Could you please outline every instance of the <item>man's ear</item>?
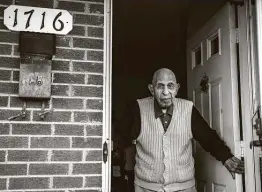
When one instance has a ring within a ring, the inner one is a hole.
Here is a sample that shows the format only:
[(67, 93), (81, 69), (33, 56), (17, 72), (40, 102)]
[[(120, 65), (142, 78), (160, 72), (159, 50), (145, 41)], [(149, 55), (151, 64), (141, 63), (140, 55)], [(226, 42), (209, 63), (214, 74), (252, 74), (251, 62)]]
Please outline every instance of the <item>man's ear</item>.
[(148, 87), (149, 90), (152, 95), (153, 96), (154, 96), (154, 92), (153, 85), (151, 84), (149, 84)]
[(180, 84), (178, 82), (176, 86), (176, 92), (175, 94), (176, 96), (180, 87)]

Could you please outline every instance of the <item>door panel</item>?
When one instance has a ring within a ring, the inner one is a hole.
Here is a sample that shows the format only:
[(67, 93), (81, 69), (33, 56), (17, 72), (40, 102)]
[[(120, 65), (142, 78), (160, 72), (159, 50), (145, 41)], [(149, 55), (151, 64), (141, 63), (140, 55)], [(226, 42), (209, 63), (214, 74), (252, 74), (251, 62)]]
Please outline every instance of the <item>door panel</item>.
[[(239, 139), (239, 118), (237, 78), (236, 47), (231, 38), (231, 30), (235, 27), (234, 10), (231, 4), (227, 4), (222, 8), (196, 33), (187, 41), (187, 62), (188, 84), (188, 96), (193, 102), (202, 115), (209, 124), (225, 141), (234, 154), (236, 143)], [(224, 166), (209, 154), (207, 153), (197, 144), (196, 147), (196, 177), (199, 191), (214, 192), (233, 192), (237, 191), (236, 180), (233, 180), (231, 176)], [(206, 86), (200, 85), (201, 80), (206, 78), (205, 73), (207, 76)]]

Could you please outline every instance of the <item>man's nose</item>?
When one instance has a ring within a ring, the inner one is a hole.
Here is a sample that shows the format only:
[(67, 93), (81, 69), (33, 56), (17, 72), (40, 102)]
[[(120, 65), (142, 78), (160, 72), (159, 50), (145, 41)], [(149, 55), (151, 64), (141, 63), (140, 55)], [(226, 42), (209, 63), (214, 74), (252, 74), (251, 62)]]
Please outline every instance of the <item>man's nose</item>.
[(169, 93), (169, 91), (167, 87), (165, 85), (163, 92), (164, 95), (168, 95)]

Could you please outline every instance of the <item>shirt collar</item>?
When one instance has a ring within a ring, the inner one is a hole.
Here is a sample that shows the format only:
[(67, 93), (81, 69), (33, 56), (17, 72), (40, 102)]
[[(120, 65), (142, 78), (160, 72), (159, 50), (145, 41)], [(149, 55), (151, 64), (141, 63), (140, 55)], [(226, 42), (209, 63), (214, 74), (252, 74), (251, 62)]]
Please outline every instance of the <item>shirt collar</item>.
[[(161, 116), (164, 115), (163, 111), (162, 110), (158, 104), (156, 100), (154, 100), (154, 107), (155, 117), (156, 119)], [(166, 113), (172, 116), (173, 114), (173, 103), (171, 106), (167, 108), (167, 112)]]

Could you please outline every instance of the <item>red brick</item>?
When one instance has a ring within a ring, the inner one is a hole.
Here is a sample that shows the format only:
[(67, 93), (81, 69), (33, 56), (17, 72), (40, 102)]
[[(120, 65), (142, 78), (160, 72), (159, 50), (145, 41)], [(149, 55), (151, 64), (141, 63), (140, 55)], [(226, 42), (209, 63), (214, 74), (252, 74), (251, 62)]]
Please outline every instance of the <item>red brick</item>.
[(86, 177), (86, 180), (85, 187), (102, 187), (102, 177), (100, 176), (88, 176), (90, 177)]
[(9, 5), (13, 4), (13, 0), (1, 0), (1, 4), (4, 5)]
[[(17, 96), (13, 97), (10, 97), (10, 106), (13, 107), (23, 107), (23, 103), (25, 100), (27, 107), (28, 108), (41, 108), (43, 100), (36, 100), (28, 99), (26, 100), (19, 97), (15, 97)], [(45, 107), (45, 108), (49, 108), (49, 103), (48, 101), (44, 101)]]
[(4, 135), (9, 134), (9, 126), (10, 128), (9, 124), (5, 123), (0, 123), (0, 133), (1, 135), (6, 134)]
[(20, 62), (19, 58), (4, 57), (0, 57), (0, 67), (11, 68), (19, 68), (20, 66)]
[(84, 134), (84, 126), (82, 125), (68, 125), (62, 124), (58, 124), (56, 125), (55, 126), (55, 135), (61, 135), (78, 136), (83, 136)]
[(6, 190), (7, 188), (7, 179), (1, 179), (0, 177), (0, 190)]
[(83, 50), (78, 50), (68, 49), (58, 48), (57, 47), (56, 52), (55, 58), (66, 59), (72, 59), (79, 60), (83, 60), (85, 56), (85, 51)]
[(52, 70), (61, 71), (69, 71), (69, 61), (54, 60), (52, 62)]
[(55, 175), (59, 174), (60, 175), (64, 175), (68, 174), (68, 164), (53, 164), (47, 163), (49, 164), (30, 164), (29, 167), (29, 174), (34, 175)]
[(53, 184), (54, 188), (81, 188), (83, 184), (83, 178), (81, 177), (54, 177), (54, 179)]
[(53, 1), (49, 0), (36, 0), (38, 1), (34, 0), (15, 0), (15, 4), (18, 5), (30, 6), (37, 7), (49, 8), (53, 8)]
[(7, 107), (8, 103), (8, 97), (6, 96), (0, 96), (0, 106), (5, 107)]
[(87, 51), (87, 60), (98, 61), (103, 61), (103, 52), (101, 51)]
[(27, 161), (25, 162), (32, 161), (46, 161), (47, 159), (47, 151), (33, 150), (9, 150), (8, 153), (8, 161)]
[(85, 27), (83, 26), (79, 26), (73, 25), (73, 27), (72, 31), (70, 31), (68, 35), (74, 35), (85, 36)]
[(103, 81), (104, 79), (102, 75), (88, 75), (88, 84), (99, 85), (103, 85)]
[(8, 30), (8, 29), (4, 24), (2, 19), (0, 19), (0, 29), (4, 30)]
[(82, 164), (78, 163), (80, 164), (73, 164), (73, 174), (101, 174), (102, 172), (102, 168), (101, 163), (80, 163)]
[(18, 83), (1, 83), (0, 90), (1, 93), (17, 94), (18, 94), (18, 85), (19, 87)]
[(12, 134), (14, 135), (18, 134), (19, 135), (51, 135), (51, 125), (43, 124), (13, 124), (12, 127)]
[(71, 116), (71, 112), (63, 112), (59, 111), (53, 112), (55, 111), (46, 114), (44, 119), (42, 120), (40, 116), (39, 115), (40, 111), (34, 111), (33, 118), (34, 121), (38, 121), (55, 122), (70, 122)]
[(102, 110), (103, 108), (103, 100), (101, 99), (97, 100), (99, 99), (88, 99), (86, 102), (86, 108), (89, 109), (97, 109)]
[(65, 83), (80, 84), (84, 84), (85, 80), (85, 75), (83, 74), (77, 74), (61, 73), (55, 73), (54, 76), (53, 83)]
[(26, 175), (27, 171), (27, 165), (25, 164), (0, 164), (0, 175), (4, 176), (11, 175)]
[(15, 189), (48, 189), (49, 187), (49, 178), (42, 178), (44, 177), (39, 178), (35, 177), (37, 178), (29, 177), (31, 178), (10, 178), (9, 183), (9, 188), (10, 190)]
[(52, 157), (52, 161), (82, 161), (82, 151), (73, 151), (65, 150), (67, 151), (59, 150), (57, 151), (53, 151)]
[(70, 143), (69, 138), (63, 137), (40, 137), (34, 138), (35, 137), (31, 138), (31, 148), (68, 148), (70, 147)]
[(103, 118), (103, 116), (102, 112), (75, 112), (74, 115), (74, 121), (77, 122), (102, 122)]
[(100, 38), (104, 37), (104, 33), (103, 28), (93, 27), (88, 27), (87, 32), (88, 30), (88, 36), (91, 37), (100, 37)]
[(89, 138), (77, 137), (73, 137), (72, 140), (73, 141), (72, 146), (74, 148), (101, 148), (102, 146), (102, 139), (100, 138)]
[(78, 38), (74, 37), (73, 39), (73, 43), (74, 47), (82, 48), (99, 49), (103, 49), (103, 40), (97, 39), (82, 38)]
[(98, 26), (103, 25), (104, 21), (104, 17), (102, 16), (86, 15), (79, 14), (75, 14), (73, 15), (74, 23), (75, 24), (80, 24), (93, 25)]
[[(6, 152), (4, 151), (0, 151), (0, 162), (5, 162), (5, 158)], [(1, 184), (0, 183), (0, 185), (1, 185)], [(1, 187), (0, 186), (0, 188), (1, 188)]]
[(89, 13), (98, 14), (103, 14), (104, 12), (104, 5), (98, 4), (89, 4), (88, 8), (89, 6)]
[(1, 33), (0, 31), (0, 42), (14, 43), (18, 43), (18, 33), (16, 32), (6, 32), (2, 31)]
[(62, 1), (58, 1), (58, 7), (56, 8), (68, 10), (69, 11), (80, 12), (84, 12), (85, 10), (85, 4), (80, 2), (76, 2)]
[(12, 52), (12, 45), (2, 44), (0, 44), (0, 54), (3, 55), (10, 55)]
[(20, 56), (19, 47), (18, 45), (13, 45), (14, 49), (13, 55), (18, 56)]
[(13, 81), (19, 81), (19, 76), (20, 74), (19, 73), (21, 72), (17, 71), (13, 71)]
[(83, 100), (81, 99), (71, 99), (59, 98), (55, 98), (52, 100), (53, 106), (54, 108), (59, 109), (83, 109)]
[(103, 131), (103, 127), (100, 125), (97, 126), (93, 125), (87, 125), (86, 128), (86, 135), (89, 136), (102, 136)]
[(83, 0), (81, 1), (93, 2), (97, 2), (104, 3), (104, 0)]
[[(9, 117), (15, 116), (21, 113), (21, 110), (6, 110), (2, 109), (4, 110), (0, 110), (0, 120), (8, 120)], [(27, 109), (26, 113), (26, 117), (25, 118), (19, 117), (12, 120), (13, 121), (26, 121), (30, 120), (30, 113)]]
[(56, 46), (63, 47), (70, 47), (71, 41), (72, 38), (67, 36), (57, 36), (56, 39)]
[(28, 138), (26, 137), (21, 137), (5, 136), (1, 136), (0, 139), (0, 148), (27, 148), (28, 146)]
[(88, 189), (90, 190), (70, 190), (70, 192), (101, 192), (101, 190), (97, 189), (98, 190), (94, 190)]
[(74, 96), (92, 97), (102, 97), (103, 95), (103, 88), (101, 87), (94, 87), (78, 86), (73, 86), (72, 88), (73, 92), (72, 90)]
[(0, 78), (0, 80), (6, 81), (10, 81), (11, 79), (11, 71), (9, 70), (0, 70), (0, 75), (1, 73)]
[(51, 88), (51, 94), (53, 95), (64, 96), (68, 96), (69, 94), (69, 86), (65, 85), (52, 85)]
[(88, 161), (102, 161), (102, 150), (90, 150), (86, 152), (86, 156), (85, 160)]
[(74, 71), (89, 72), (103, 73), (103, 64), (101, 63), (84, 62), (73, 62), (73, 69)]

